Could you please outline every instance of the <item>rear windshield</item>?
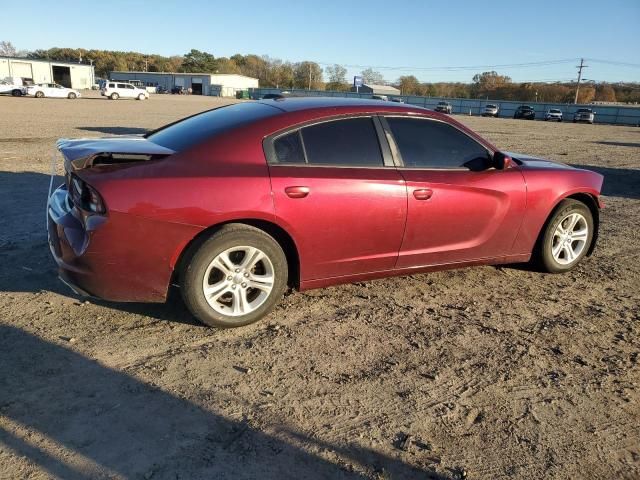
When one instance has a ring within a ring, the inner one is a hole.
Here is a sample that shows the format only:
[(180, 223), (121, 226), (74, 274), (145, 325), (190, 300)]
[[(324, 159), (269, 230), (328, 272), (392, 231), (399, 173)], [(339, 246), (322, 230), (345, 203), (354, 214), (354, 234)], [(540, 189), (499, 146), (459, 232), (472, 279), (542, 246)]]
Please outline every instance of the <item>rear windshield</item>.
[(578, 109), (577, 113), (590, 113), (593, 111), (590, 109)]
[(561, 111), (557, 109), (552, 109), (551, 108), (550, 113), (561, 113)]
[(522, 107), (518, 107), (522, 110), (533, 110), (533, 108), (529, 106), (520, 106)]
[(147, 135), (147, 140), (177, 152), (183, 151), (220, 133), (261, 119), (276, 115), (282, 111), (278, 109), (261, 103), (251, 103), (234, 104), (201, 113), (169, 125)]
[(496, 106), (491, 104), (489, 104), (485, 106), (487, 107), (485, 108), (496, 108)]

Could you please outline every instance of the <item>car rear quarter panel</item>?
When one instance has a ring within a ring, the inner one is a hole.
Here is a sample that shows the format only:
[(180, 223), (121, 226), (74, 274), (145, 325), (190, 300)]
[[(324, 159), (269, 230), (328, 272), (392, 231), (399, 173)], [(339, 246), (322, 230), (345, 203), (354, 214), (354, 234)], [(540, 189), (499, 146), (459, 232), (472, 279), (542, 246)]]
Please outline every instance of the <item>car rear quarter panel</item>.
[(513, 249), (514, 253), (531, 253), (542, 229), (557, 205), (564, 199), (576, 194), (590, 194), (595, 200), (599, 197), (602, 186), (603, 177), (597, 173), (585, 170), (567, 168), (551, 169), (520, 166), (525, 179), (527, 191), (527, 205), (525, 219)]
[[(138, 277), (132, 288), (139, 285), (140, 295), (131, 294), (137, 300), (160, 300), (158, 292), (165, 294), (175, 265), (181, 253), (191, 240), (208, 227), (242, 218), (273, 221), (274, 217), (268, 172), (260, 140), (251, 141), (247, 138), (231, 135), (162, 160), (114, 166), (99, 166), (76, 172), (99, 191), (107, 207), (108, 220), (93, 245), (87, 254), (102, 251), (121, 261), (120, 270), (129, 272), (132, 280)], [(153, 293), (152, 298), (142, 298), (144, 288)], [(107, 238), (110, 245), (103, 245)]]

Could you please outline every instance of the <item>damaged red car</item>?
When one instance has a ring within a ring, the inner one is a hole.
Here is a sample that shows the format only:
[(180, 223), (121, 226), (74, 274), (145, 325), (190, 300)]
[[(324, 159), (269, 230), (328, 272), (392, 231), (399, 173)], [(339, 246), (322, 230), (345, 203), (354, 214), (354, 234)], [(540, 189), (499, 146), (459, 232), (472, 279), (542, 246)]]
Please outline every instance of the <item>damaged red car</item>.
[(48, 227), (50, 249), (58, 265), (60, 278), (78, 293), (114, 301), (164, 302), (171, 285), (178, 285), (188, 308), (199, 320), (211, 326), (231, 327), (249, 324), (270, 313), (288, 286), (302, 290), (384, 277), (475, 265), (534, 262), (547, 272), (567, 272), (593, 251), (598, 233), (602, 175), (522, 154), (503, 152), (449, 116), (415, 106), (367, 100), (330, 98), (290, 98), (239, 103), (203, 112), (142, 136), (58, 141), (66, 170), (65, 183), (49, 194)]

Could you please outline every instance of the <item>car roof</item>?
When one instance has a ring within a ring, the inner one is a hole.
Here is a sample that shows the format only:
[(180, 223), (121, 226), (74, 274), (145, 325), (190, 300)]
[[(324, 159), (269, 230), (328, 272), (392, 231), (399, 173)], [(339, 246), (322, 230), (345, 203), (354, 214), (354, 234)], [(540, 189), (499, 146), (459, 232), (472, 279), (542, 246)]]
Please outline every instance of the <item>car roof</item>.
[(371, 110), (390, 111), (416, 111), (423, 112), (430, 111), (425, 108), (413, 105), (401, 104), (394, 102), (382, 102), (378, 100), (357, 98), (331, 97), (287, 97), (279, 99), (265, 99), (258, 102), (280, 109), (284, 112), (294, 112), (308, 110), (327, 108), (352, 107), (357, 110), (360, 107), (376, 107)]

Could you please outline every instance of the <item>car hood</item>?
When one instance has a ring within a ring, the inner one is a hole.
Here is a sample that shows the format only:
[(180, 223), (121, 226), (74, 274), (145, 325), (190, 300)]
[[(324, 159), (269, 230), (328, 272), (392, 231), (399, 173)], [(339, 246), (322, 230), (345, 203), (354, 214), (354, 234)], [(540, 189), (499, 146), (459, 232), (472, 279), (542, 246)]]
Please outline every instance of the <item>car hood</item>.
[(524, 166), (528, 168), (543, 169), (573, 169), (575, 168), (560, 162), (558, 162), (525, 154), (514, 152), (503, 152)]
[(85, 168), (91, 165), (94, 158), (105, 155), (129, 155), (143, 157), (163, 157), (171, 155), (176, 152), (172, 150), (152, 142), (141, 136), (137, 135), (133, 136), (111, 137), (89, 139), (60, 139), (57, 143), (57, 148), (62, 154), (65, 160), (65, 164), (75, 169)]

